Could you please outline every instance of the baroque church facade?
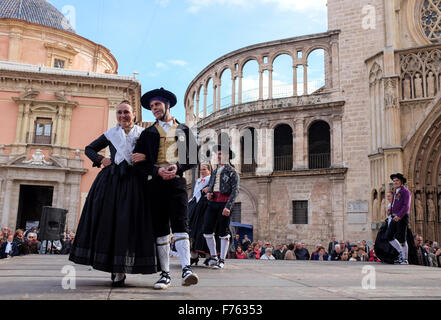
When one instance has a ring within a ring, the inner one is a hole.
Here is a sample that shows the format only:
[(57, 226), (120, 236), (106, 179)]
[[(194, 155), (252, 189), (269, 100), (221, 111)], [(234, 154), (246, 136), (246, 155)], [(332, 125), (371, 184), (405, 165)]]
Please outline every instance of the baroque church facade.
[[(189, 85), (185, 97), (186, 121), (199, 132), (203, 151), (208, 150), (210, 141), (227, 137), (236, 156), (232, 161), (241, 176), (240, 194), (234, 215), (236, 222), (253, 225), (255, 238), (277, 241), (303, 241), (310, 246), (328, 241), (332, 235), (339, 240), (374, 240), (379, 227), (386, 216), (385, 193), (392, 188), (390, 177), (391, 173), (402, 172), (408, 179), (408, 186), (413, 196), (410, 215), (410, 225), (415, 233), (421, 234), (426, 239), (441, 241), (441, 2), (436, 0), (328, 0), (328, 32), (303, 36), (252, 45), (224, 55), (207, 66)], [(273, 80), (273, 62), (282, 54), (292, 58), (293, 77), (289, 95), (279, 96)], [(324, 62), (323, 85), (311, 89), (308, 79), (309, 57), (314, 50), (322, 50)], [(259, 85), (254, 99), (247, 98), (248, 93), (244, 91), (244, 67), (250, 60), (258, 63)], [(231, 93), (226, 104), (224, 98), (226, 82)], [(214, 101), (206, 101), (210, 90)]]
[(84, 148), (108, 129), (116, 125), (115, 108), (122, 100), (130, 100), (137, 114), (141, 115), (140, 97), (141, 93), (140, 83), (133, 77), (117, 75), (118, 63), (108, 49), (76, 34), (74, 29), (59, 11), (45, 0), (0, 0), (0, 107), (2, 114), (0, 121), (0, 224), (12, 229), (25, 228), (27, 224), (40, 220), (43, 206), (51, 206), (69, 210), (65, 227), (76, 230), (83, 203), (99, 169), (95, 168), (84, 154)]

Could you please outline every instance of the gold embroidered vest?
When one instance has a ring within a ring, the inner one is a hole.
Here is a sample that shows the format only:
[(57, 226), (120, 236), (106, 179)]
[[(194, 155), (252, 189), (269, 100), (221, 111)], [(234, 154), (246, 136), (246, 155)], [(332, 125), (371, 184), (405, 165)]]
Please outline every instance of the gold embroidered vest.
[(178, 156), (178, 152), (177, 145), (175, 138), (178, 125), (177, 123), (174, 123), (168, 132), (168, 133), (157, 123), (155, 126), (158, 131), (160, 135), (160, 142), (157, 163), (155, 164), (159, 166), (169, 164), (176, 164), (179, 160)]

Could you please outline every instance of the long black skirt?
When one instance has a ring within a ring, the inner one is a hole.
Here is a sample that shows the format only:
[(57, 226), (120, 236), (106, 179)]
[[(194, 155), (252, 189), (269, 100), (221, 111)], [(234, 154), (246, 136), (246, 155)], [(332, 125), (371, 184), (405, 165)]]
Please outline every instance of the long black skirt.
[[(397, 250), (389, 244), (388, 235), (388, 224), (386, 220), (379, 229), (374, 246), (375, 254), (383, 263), (393, 264), (396, 259), (398, 258), (399, 254)], [(416, 252), (413, 236), (411, 229), (407, 226), (406, 237), (406, 241), (408, 245), (409, 251), (408, 250), (409, 257), (409, 261), (412, 265), (413, 253), (415, 250)]]
[[(197, 204), (195, 199), (189, 202), (188, 207), (189, 227), (190, 231), (189, 235), (191, 244), (191, 251), (197, 253), (202, 256), (205, 256), (210, 253), (209, 249), (207, 245), (206, 240), (203, 234), (203, 229), (205, 221), (205, 216), (207, 211), (208, 203), (206, 196), (202, 196)], [(216, 250), (218, 255), (220, 254), (220, 241), (218, 229), (216, 224), (215, 229)]]
[(149, 274), (157, 272), (156, 263), (156, 251), (151, 219), (144, 193), (142, 180), (136, 173), (133, 167), (126, 167), (123, 171), (120, 166), (113, 165), (103, 169), (98, 175), (91, 188), (85, 203), (71, 250), (69, 260), (79, 264), (92, 266), (96, 270), (114, 273)]

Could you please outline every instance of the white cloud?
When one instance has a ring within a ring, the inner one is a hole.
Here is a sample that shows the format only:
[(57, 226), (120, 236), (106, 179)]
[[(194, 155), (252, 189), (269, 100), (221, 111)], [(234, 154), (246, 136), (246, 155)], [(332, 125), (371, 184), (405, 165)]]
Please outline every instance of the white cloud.
[(168, 62), (171, 64), (179, 66), (184, 67), (188, 65), (188, 62), (183, 60), (169, 60)]
[[(274, 4), (278, 10), (285, 11), (301, 12), (322, 11), (326, 11), (326, 6), (327, 0), (256, 0), (253, 4)], [(248, 8), (253, 6), (252, 2), (248, 0), (186, 0), (191, 6), (186, 10), (191, 13), (197, 13), (200, 9), (211, 6), (216, 5), (236, 6), (240, 6), (244, 8)]]
[(260, 0), (261, 2), (266, 3), (272, 3), (276, 5), (279, 10), (287, 11), (286, 10), (297, 12), (304, 12), (313, 10), (314, 11), (326, 11), (326, 6), (327, 0), (306, 0), (308, 1), (302, 0)]
[(156, 64), (156, 68), (165, 68), (168, 66), (166, 64), (161, 62), (157, 62)]
[(155, 0), (157, 4), (158, 4), (162, 7), (164, 8), (167, 7), (170, 2), (170, 0)]
[(222, 5), (233, 6), (250, 7), (252, 3), (248, 0), (187, 0), (187, 1), (190, 5), (190, 6), (187, 10), (188, 12), (193, 13), (197, 13), (200, 9), (214, 5)]

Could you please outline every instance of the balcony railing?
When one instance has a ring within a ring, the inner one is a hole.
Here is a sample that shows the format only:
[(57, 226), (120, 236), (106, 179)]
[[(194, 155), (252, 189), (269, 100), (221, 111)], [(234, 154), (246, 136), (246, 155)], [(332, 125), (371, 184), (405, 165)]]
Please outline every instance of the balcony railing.
[(309, 157), (309, 169), (325, 169), (330, 167), (331, 165), (331, 160), (330, 153), (324, 153), (322, 154), (310, 154)]
[(52, 136), (35, 135), (35, 133), (32, 133), (28, 132), (26, 136), (26, 142), (29, 144), (48, 145), (52, 145), (55, 143), (56, 135), (56, 134), (50, 135)]
[(285, 155), (281, 156), (275, 156), (274, 159), (274, 171), (291, 171), (293, 168), (293, 156), (291, 155)]

